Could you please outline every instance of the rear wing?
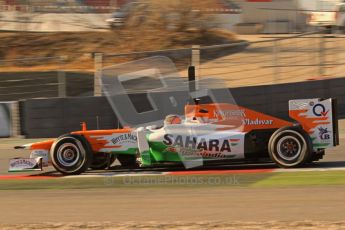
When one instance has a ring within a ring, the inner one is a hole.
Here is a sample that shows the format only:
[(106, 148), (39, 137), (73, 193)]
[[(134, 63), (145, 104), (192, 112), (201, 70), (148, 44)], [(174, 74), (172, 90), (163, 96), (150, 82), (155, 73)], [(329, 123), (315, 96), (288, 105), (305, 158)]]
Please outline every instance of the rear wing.
[(300, 123), (303, 128), (309, 135), (313, 143), (313, 147), (315, 150), (328, 148), (339, 145), (339, 131), (338, 127), (337, 104), (337, 100), (332, 98), (326, 99), (309, 99), (289, 100), (289, 116), (293, 119)]

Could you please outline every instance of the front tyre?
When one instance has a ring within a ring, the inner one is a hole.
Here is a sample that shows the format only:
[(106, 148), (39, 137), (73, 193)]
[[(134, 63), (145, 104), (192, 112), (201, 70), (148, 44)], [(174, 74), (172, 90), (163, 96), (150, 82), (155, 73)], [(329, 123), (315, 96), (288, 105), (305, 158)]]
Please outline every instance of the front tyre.
[(65, 175), (77, 175), (82, 173), (86, 171), (89, 167), (92, 161), (92, 151), (87, 141), (80, 136), (74, 135), (65, 135), (56, 140), (53, 145), (50, 152), (52, 163), (55, 169)]
[(275, 163), (281, 167), (288, 168), (301, 166), (310, 160), (312, 153), (312, 144), (310, 138), (301, 128), (297, 127), (285, 127), (277, 130), (271, 137), (269, 143), (269, 153), (270, 157)]
[(98, 153), (93, 155), (93, 160), (90, 166), (91, 169), (94, 170), (101, 170), (105, 169), (109, 166), (115, 162), (116, 158), (117, 157), (113, 154), (109, 155), (109, 153)]

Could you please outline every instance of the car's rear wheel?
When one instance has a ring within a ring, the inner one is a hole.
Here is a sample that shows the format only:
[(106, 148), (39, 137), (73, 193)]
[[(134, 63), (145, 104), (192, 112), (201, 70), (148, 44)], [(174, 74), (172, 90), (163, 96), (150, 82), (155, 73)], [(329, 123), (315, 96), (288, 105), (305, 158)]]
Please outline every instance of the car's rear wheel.
[(86, 171), (89, 167), (92, 161), (92, 151), (87, 141), (80, 136), (74, 135), (66, 135), (57, 139), (53, 144), (50, 153), (53, 165), (55, 169), (65, 175), (75, 175), (80, 174)]
[(101, 170), (105, 169), (112, 164), (116, 160), (116, 156), (113, 154), (109, 155), (109, 153), (97, 153), (93, 155), (93, 160), (90, 166), (91, 169), (96, 170)]
[(302, 166), (305, 163), (309, 161), (312, 155), (312, 146), (311, 141), (309, 137), (301, 128), (297, 127), (285, 127), (277, 130), (271, 137), (269, 143), (269, 154), (271, 159), (278, 165), (285, 168)]

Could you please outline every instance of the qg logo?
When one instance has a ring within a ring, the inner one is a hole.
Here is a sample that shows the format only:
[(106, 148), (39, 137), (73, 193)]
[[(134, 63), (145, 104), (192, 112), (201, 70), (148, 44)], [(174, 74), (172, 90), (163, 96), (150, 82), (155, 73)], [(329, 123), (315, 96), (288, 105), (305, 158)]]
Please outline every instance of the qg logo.
[(315, 116), (322, 117), (326, 117), (329, 111), (328, 109), (326, 112), (326, 109), (324, 105), (320, 104), (315, 104), (317, 105), (314, 105), (313, 109), (313, 113)]

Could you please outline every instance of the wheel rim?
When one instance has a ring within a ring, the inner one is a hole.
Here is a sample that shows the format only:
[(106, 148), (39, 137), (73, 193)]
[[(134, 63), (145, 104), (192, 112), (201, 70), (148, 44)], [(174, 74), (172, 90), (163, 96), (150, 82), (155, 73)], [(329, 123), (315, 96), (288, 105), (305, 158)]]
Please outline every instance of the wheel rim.
[(280, 158), (281, 158), (287, 161), (292, 161), (296, 159), (300, 156), (301, 152), (301, 146), (300, 142), (296, 137), (290, 136), (285, 136), (278, 141), (277, 146), (277, 152)]
[(66, 167), (70, 167), (73, 166), (79, 161), (80, 157), (80, 153), (79, 149), (75, 144), (69, 143), (64, 143), (66, 144), (62, 144), (58, 149), (57, 154), (57, 159), (60, 164)]

